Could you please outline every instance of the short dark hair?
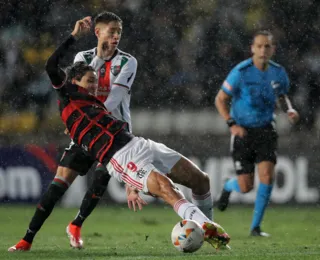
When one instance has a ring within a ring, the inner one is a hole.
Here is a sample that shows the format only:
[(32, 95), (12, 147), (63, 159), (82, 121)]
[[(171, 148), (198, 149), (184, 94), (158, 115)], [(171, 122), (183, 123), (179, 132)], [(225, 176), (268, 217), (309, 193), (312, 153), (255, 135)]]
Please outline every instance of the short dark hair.
[(95, 16), (94, 21), (94, 26), (95, 26), (99, 23), (103, 23), (108, 24), (110, 22), (114, 21), (118, 22), (122, 24), (122, 20), (119, 16), (114, 13), (105, 11), (106, 12), (99, 13), (99, 14)]
[(89, 71), (95, 71), (93, 67), (89, 65), (82, 61), (78, 61), (80, 62), (75, 62), (73, 65), (69, 66), (66, 70), (68, 81), (70, 81), (74, 78), (79, 81), (80, 81), (85, 74)]
[(272, 41), (272, 44), (275, 45), (275, 41), (274, 36), (269, 30), (260, 30), (256, 32), (255, 32), (252, 38), (252, 44), (253, 44), (256, 37), (262, 35), (262, 36), (271, 37)]

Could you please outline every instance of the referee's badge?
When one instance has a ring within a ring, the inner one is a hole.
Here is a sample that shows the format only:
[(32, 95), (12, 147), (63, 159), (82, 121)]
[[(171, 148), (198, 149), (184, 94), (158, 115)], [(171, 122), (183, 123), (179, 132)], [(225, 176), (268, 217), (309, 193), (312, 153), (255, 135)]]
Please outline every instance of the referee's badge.
[(271, 85), (273, 89), (277, 89), (280, 85), (280, 83), (276, 81), (271, 81)]

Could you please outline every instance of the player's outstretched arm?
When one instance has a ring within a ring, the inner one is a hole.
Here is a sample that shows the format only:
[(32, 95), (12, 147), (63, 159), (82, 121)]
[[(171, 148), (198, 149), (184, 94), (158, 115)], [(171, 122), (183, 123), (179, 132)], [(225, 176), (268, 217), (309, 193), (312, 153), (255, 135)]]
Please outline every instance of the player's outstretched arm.
[(59, 46), (49, 58), (46, 63), (45, 68), (48, 75), (51, 81), (54, 86), (60, 86), (65, 81), (66, 75), (64, 71), (59, 67), (61, 58), (65, 56), (68, 51), (70, 46), (74, 44), (77, 38), (81, 37), (84, 33), (86, 33), (90, 30), (91, 22), (91, 17), (87, 17), (83, 19), (76, 22), (74, 29), (70, 36)]

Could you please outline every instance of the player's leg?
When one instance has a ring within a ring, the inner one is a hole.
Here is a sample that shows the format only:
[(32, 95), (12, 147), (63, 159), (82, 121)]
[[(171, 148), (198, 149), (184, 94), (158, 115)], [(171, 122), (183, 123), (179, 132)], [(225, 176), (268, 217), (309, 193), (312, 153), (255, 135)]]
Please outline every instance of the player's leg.
[(272, 190), (273, 186), (274, 174), (274, 170), (276, 162), (277, 138), (278, 138), (277, 134), (271, 125), (260, 133), (260, 141), (257, 146), (257, 156), (256, 160), (258, 168), (258, 172), (260, 181), (257, 192), (254, 211), (253, 218), (251, 226), (251, 235), (256, 236), (269, 236), (269, 234), (261, 231), (261, 223), (267, 206), (270, 200)]
[(251, 235), (256, 236), (262, 236), (267, 237), (271, 235), (261, 231), (261, 223), (267, 206), (270, 200), (273, 184), (274, 167), (274, 163), (265, 161), (258, 164), (258, 168), (260, 183), (258, 187), (255, 204), (254, 212), (251, 227)]
[(146, 187), (144, 187), (144, 191), (147, 191), (151, 194), (157, 196), (161, 198), (166, 202), (171, 205), (178, 215), (183, 219), (190, 219), (194, 220), (200, 224), (203, 228), (205, 233), (205, 240), (209, 243), (216, 248), (227, 245), (229, 242), (230, 238), (223, 228), (219, 224), (212, 222), (212, 220), (206, 217), (203, 213), (197, 206), (190, 202), (186, 200), (181, 192), (177, 188), (170, 179), (163, 175), (153, 170), (146, 178)]
[[(70, 168), (74, 170), (81, 176), (85, 176), (92, 166), (94, 164), (95, 160), (82, 150), (79, 146), (72, 144), (66, 152), (67, 152), (60, 162), (60, 164)], [(66, 232), (69, 238), (69, 242), (71, 247), (75, 248), (79, 248), (79, 249), (83, 247), (83, 241), (81, 237), (81, 226), (74, 225), (70, 222), (66, 229)], [(88, 201), (82, 202), (82, 209), (91, 208), (88, 204), (92, 203), (96, 205), (94, 199)]]
[(30, 250), (33, 240), (35, 236), (42, 226), (45, 221), (49, 216), (58, 200), (62, 197), (67, 189), (77, 176), (77, 172), (69, 168), (59, 166), (56, 174), (52, 182), (49, 186), (47, 190), (42, 196), (38, 204), (35, 212), (32, 218), (26, 233), (22, 239), (16, 245), (9, 248), (8, 251), (12, 252), (15, 251), (26, 251)]
[(163, 144), (148, 140), (153, 157), (153, 164), (163, 173), (168, 173), (168, 177), (174, 182), (186, 186), (192, 190), (192, 203), (201, 209), (201, 210), (209, 219), (213, 219), (213, 200), (211, 195), (210, 186), (210, 180), (207, 174), (202, 171), (192, 162), (177, 152), (169, 148)]
[(78, 173), (83, 174), (82, 169), (86, 170), (90, 169), (91, 165), (89, 165), (91, 162), (85, 158), (87, 158), (80, 147), (71, 142), (69, 147), (65, 149), (65, 151), (60, 160), (56, 175), (45, 193), (43, 194), (41, 199), (33, 216), (28, 229), (23, 239), (13, 247), (9, 248), (9, 251), (14, 251), (18, 250), (23, 251), (29, 250), (36, 234), (40, 229), (44, 222), (50, 215), (55, 205), (64, 194), (67, 189), (78, 175)]
[(247, 136), (243, 138), (237, 137), (231, 137), (231, 151), (237, 176), (229, 179), (225, 182), (223, 187), (222, 192), (218, 201), (217, 206), (220, 211), (224, 211), (228, 206), (231, 193), (235, 191), (236, 192), (247, 193), (253, 189), (254, 181), (254, 163), (255, 155), (251, 147), (251, 140), (250, 136)]
[(108, 184), (111, 177), (104, 166), (99, 163), (94, 172), (94, 177), (91, 185), (88, 189), (83, 199), (78, 213), (73, 221), (68, 225), (67, 230), (68, 235), (70, 239), (70, 245), (75, 248), (79, 248), (79, 249), (83, 247), (83, 241), (81, 237), (81, 229), (82, 225), (87, 218), (92, 212), (102, 197), (106, 189)]
[[(147, 194), (151, 194), (162, 198), (175, 209), (179, 216), (186, 218), (193, 219), (204, 225), (204, 229), (207, 229), (206, 235), (206, 239), (215, 246), (218, 247), (229, 242), (229, 237), (221, 227), (210, 219), (206, 217), (198, 207), (184, 199), (183, 194), (175, 187), (170, 179), (162, 174), (162, 170), (157, 170), (155, 166), (152, 163), (156, 160), (153, 148), (153, 143), (142, 138), (135, 137), (130, 143), (115, 154), (106, 165), (106, 167), (111, 176), (119, 177), (127, 184), (134, 188)], [(174, 156), (173, 162), (171, 166), (172, 168), (176, 163), (176, 157)]]
[(91, 213), (98, 203), (102, 197), (106, 189), (108, 184), (111, 177), (108, 173), (106, 169), (103, 165), (99, 163), (95, 169), (92, 183), (90, 187), (88, 189), (84, 197), (78, 213), (76, 217), (72, 222), (72, 224), (81, 227), (84, 222), (86, 219)]
[(210, 189), (210, 180), (208, 175), (202, 171), (192, 162), (185, 157), (181, 157), (179, 161), (170, 169), (170, 173), (167, 176), (174, 182), (178, 184), (184, 185), (192, 190), (192, 203), (198, 207), (209, 219), (213, 219), (213, 210), (212, 208), (213, 202)]

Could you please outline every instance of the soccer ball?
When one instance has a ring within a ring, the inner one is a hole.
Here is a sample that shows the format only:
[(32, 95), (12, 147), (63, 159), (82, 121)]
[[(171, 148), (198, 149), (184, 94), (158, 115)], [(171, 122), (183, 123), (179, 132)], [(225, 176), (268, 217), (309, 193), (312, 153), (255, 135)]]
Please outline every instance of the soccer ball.
[(196, 222), (192, 220), (190, 220), (184, 219), (176, 224), (173, 229), (171, 235), (172, 242), (175, 248), (180, 251), (190, 253), (197, 251), (202, 245), (204, 241), (204, 232), (200, 225)]

